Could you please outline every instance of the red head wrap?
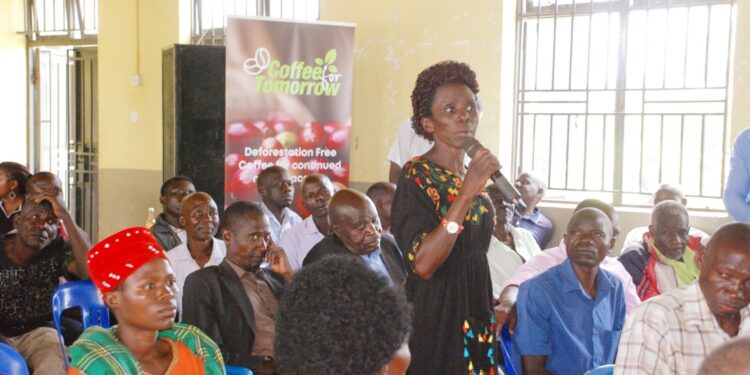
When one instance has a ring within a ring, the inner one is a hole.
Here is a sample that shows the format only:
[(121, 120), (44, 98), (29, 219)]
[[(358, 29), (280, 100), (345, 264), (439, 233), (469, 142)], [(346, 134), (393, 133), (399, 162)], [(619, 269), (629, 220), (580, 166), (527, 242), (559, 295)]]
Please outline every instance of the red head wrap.
[(113, 290), (139, 268), (150, 261), (157, 258), (168, 259), (165, 253), (156, 241), (149, 230), (144, 227), (133, 227), (121, 231), (101, 241), (92, 247), (88, 254), (87, 258), (90, 277), (100, 291), (105, 293)]

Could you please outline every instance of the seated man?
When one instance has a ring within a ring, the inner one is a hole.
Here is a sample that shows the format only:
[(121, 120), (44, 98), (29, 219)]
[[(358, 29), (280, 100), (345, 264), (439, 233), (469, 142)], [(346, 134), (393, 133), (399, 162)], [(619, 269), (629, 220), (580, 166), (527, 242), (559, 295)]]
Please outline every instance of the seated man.
[(519, 212), (519, 207), (516, 207), (511, 223), (517, 228), (523, 228), (531, 232), (540, 248), (544, 248), (551, 238), (554, 231), (554, 226), (552, 222), (542, 214), (537, 206), (544, 197), (546, 186), (546, 182), (538, 174), (530, 172), (524, 172), (515, 180), (515, 186), (521, 194), (521, 198), (527, 207)]
[[(268, 219), (256, 204), (240, 201), (229, 206), (225, 212), (222, 236), (227, 245), (227, 257), (217, 266), (207, 267), (191, 274), (186, 280), (183, 301), (183, 322), (193, 324), (207, 333), (219, 346), (227, 364), (250, 368), (257, 374), (271, 374), (275, 369), (273, 345), (278, 300), (285, 284), (292, 276), (282, 249), (274, 246), (270, 238), (269, 223)], [(271, 270), (264, 270), (260, 265), (265, 259), (270, 266)]]
[[(515, 274), (502, 285), (499, 303), (495, 309), (498, 330), (505, 322), (510, 323), (511, 330), (515, 323), (515, 307), (518, 291), (518, 286), (523, 282), (567, 260), (567, 252), (564, 239), (559, 246), (545, 250), (539, 255), (517, 268)], [(605, 257), (601, 263), (600, 267), (616, 276), (623, 283), (627, 311), (629, 312), (638, 305), (640, 301), (631, 277), (622, 264), (612, 257)], [(612, 224), (615, 239), (619, 233), (619, 217), (613, 206), (596, 199), (587, 199), (580, 202), (575, 209), (574, 213), (581, 209), (589, 207), (598, 209), (607, 215)]]
[(187, 242), (179, 245), (166, 254), (175, 273), (178, 287), (178, 294), (177, 301), (178, 311), (182, 312), (182, 300), (181, 293), (184, 289), (185, 280), (189, 274), (207, 266), (212, 266), (220, 264), (226, 255), (226, 244), (221, 240), (214, 238), (219, 226), (218, 208), (211, 196), (202, 192), (196, 192), (184, 198), (181, 204), (180, 223), (184, 226), (187, 236)]
[(302, 204), (311, 214), (301, 222), (294, 225), (282, 233), (280, 245), (285, 251), (292, 270), (296, 271), (302, 267), (302, 262), (312, 247), (325, 237), (330, 231), (330, 226), (328, 218), (328, 205), (334, 190), (330, 180), (327, 176), (320, 174), (311, 174), (304, 178), (301, 185)]
[(695, 253), (701, 245), (701, 238), (688, 236), (689, 220), (687, 210), (680, 203), (669, 200), (657, 204), (653, 209), (649, 231), (643, 237), (643, 241), (623, 250), (618, 260), (622, 263), (632, 277), (642, 301), (678, 287), (686, 286), (692, 283), (698, 275), (699, 271), (694, 259)]
[[(26, 199), (35, 200), (46, 195), (50, 195), (55, 196), (63, 194), (62, 184), (59, 178), (51, 172), (42, 171), (36, 173), (28, 178), (26, 182)], [(58, 226), (58, 235), (64, 240), (68, 240), (69, 236), (65, 227), (61, 221)]]
[(403, 375), (410, 363), (411, 355), (407, 344), (411, 328), (411, 309), (404, 295), (353, 257), (341, 255), (328, 257), (302, 269), (286, 289), (279, 305), (276, 342), (277, 356), (282, 374), (322, 374)]
[(563, 374), (580, 375), (593, 368), (614, 362), (620, 334), (625, 321), (625, 303), (622, 284), (615, 276), (598, 266), (615, 243), (610, 220), (603, 212), (594, 208), (585, 208), (575, 212), (568, 225), (564, 240), (568, 256), (566, 261), (521, 284), (518, 299), (518, 321), (513, 342), (514, 364), (518, 370), (522, 361), (523, 374)]
[(163, 374), (167, 375), (196, 374), (224, 374), (224, 364), (219, 350), (215, 343), (196, 327), (175, 323), (177, 289), (175, 276), (164, 253), (147, 228), (135, 227), (124, 230), (105, 239), (92, 248), (88, 255), (88, 265), (92, 280), (101, 294), (104, 302), (117, 319), (118, 325), (108, 329), (96, 326), (87, 329), (69, 349), (71, 364), (68, 375), (131, 374)]
[(278, 166), (271, 166), (261, 171), (258, 176), (257, 181), (257, 186), (258, 192), (261, 197), (260, 207), (266, 215), (270, 221), (271, 236), (274, 243), (280, 243), (281, 234), (294, 225), (302, 221), (301, 217), (289, 207), (293, 204), (294, 189), (291, 177), (289, 173), (285, 168)]
[(381, 236), (382, 229), (373, 203), (367, 196), (358, 191), (350, 189), (342, 189), (334, 194), (329, 204), (329, 215), (332, 228), (332, 233), (316, 244), (304, 259), (303, 266), (310, 264), (332, 254), (345, 254), (358, 257), (364, 261), (374, 271), (390, 279), (395, 286), (402, 286), (406, 280), (406, 273), (401, 254), (394, 240), (389, 236)]
[(494, 299), (498, 299), (502, 284), (513, 275), (517, 268), (534, 257), (542, 252), (530, 232), (522, 228), (516, 228), (509, 223), (514, 211), (514, 205), (504, 201), (503, 195), (498, 187), (493, 184), (487, 186), (486, 190), (495, 209), (495, 226), (487, 254), (490, 271)]
[(187, 241), (187, 236), (184, 228), (179, 219), (182, 200), (187, 196), (195, 192), (196, 190), (192, 180), (185, 176), (175, 176), (165, 181), (161, 187), (159, 200), (162, 205), (162, 213), (157, 216), (155, 223), (150, 229), (157, 241), (164, 250), (168, 251)]
[(700, 248), (695, 257), (700, 269), (698, 281), (684, 288), (677, 288), (645, 301), (629, 316), (622, 334), (617, 356), (615, 374), (696, 374), (706, 356), (732, 337), (750, 335), (750, 307), (750, 224), (736, 223), (725, 224), (715, 232), (706, 248)]
[(391, 207), (396, 188), (395, 183), (385, 182), (377, 182), (369, 187), (366, 192), (366, 195), (372, 200), (375, 205), (381, 224), (384, 233), (390, 233), (391, 223)]
[[(54, 194), (50, 192), (25, 201), (22, 210), (13, 220), (16, 233), (5, 236), (0, 242), (0, 333), (8, 337), (14, 348), (21, 353), (34, 374), (64, 374), (64, 363), (56, 331), (52, 322), (51, 300), (54, 289), (58, 286), (60, 277), (74, 275), (80, 278), (87, 278), (86, 255), (90, 247), (88, 237), (84, 231), (77, 226), (67, 208), (61, 194)], [(70, 229), (70, 240), (66, 241), (57, 236), (60, 220)]]
[[(664, 183), (659, 185), (653, 196), (653, 207), (663, 201), (672, 200), (678, 202), (684, 206), (686, 206), (687, 200), (684, 196), (681, 188), (680, 187)], [(649, 226), (635, 227), (628, 233), (623, 242), (623, 249), (629, 248), (631, 245), (638, 244), (644, 239), (643, 237), (645, 233), (649, 231)], [(689, 234), (692, 236), (700, 237), (707, 240), (709, 236), (704, 232), (698, 229), (690, 227)]]

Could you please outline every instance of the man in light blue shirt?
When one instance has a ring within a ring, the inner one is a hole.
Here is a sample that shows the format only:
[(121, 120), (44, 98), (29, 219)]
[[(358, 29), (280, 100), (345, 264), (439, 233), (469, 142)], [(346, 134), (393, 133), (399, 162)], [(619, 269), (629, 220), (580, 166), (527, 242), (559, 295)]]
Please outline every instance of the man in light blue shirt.
[(518, 323), (513, 340), (514, 365), (519, 373), (540, 374), (582, 374), (591, 369), (602, 365), (614, 363), (619, 338), (625, 320), (626, 308), (622, 283), (612, 274), (599, 268), (601, 262), (615, 243), (612, 233), (612, 224), (604, 213), (594, 208), (586, 208), (576, 212), (569, 222), (564, 238), (568, 259), (563, 263), (521, 284), (517, 303)]
[(731, 165), (723, 199), (727, 211), (735, 220), (750, 223), (750, 127), (740, 132), (735, 141), (731, 159)]

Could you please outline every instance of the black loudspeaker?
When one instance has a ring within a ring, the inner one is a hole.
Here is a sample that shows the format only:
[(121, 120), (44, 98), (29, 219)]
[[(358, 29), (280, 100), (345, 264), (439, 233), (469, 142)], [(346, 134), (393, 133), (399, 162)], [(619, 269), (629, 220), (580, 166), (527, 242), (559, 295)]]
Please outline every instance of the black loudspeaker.
[(162, 53), (163, 125), (163, 176), (164, 180), (176, 175), (184, 175), (193, 179), (197, 190), (206, 192), (211, 195), (220, 209), (224, 206), (225, 100), (225, 48), (221, 46), (178, 45), (165, 48)]

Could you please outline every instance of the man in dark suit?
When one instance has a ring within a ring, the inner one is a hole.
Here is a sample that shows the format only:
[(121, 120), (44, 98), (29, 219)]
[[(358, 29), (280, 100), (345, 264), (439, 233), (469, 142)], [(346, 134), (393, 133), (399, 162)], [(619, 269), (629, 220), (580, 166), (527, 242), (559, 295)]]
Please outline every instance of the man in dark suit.
[(333, 254), (347, 254), (360, 258), (374, 271), (389, 278), (394, 285), (402, 286), (406, 279), (406, 274), (402, 256), (393, 238), (389, 235), (382, 235), (382, 230), (377, 211), (372, 201), (364, 194), (358, 191), (350, 189), (342, 189), (334, 194), (329, 203), (329, 216), (332, 232), (312, 248), (303, 261), (303, 266), (307, 265)]
[[(271, 239), (268, 219), (258, 205), (248, 202), (236, 202), (225, 210), (222, 235), (227, 247), (227, 256), (221, 264), (204, 268), (189, 275), (185, 283), (183, 298), (183, 322), (197, 326), (212, 338), (218, 345), (227, 364), (251, 368), (256, 374), (275, 374), (276, 367), (273, 357), (273, 343), (275, 336), (275, 324), (278, 300), (286, 283), (291, 279), (292, 273), (282, 249), (276, 246)], [(265, 259), (271, 269), (260, 266)]]

